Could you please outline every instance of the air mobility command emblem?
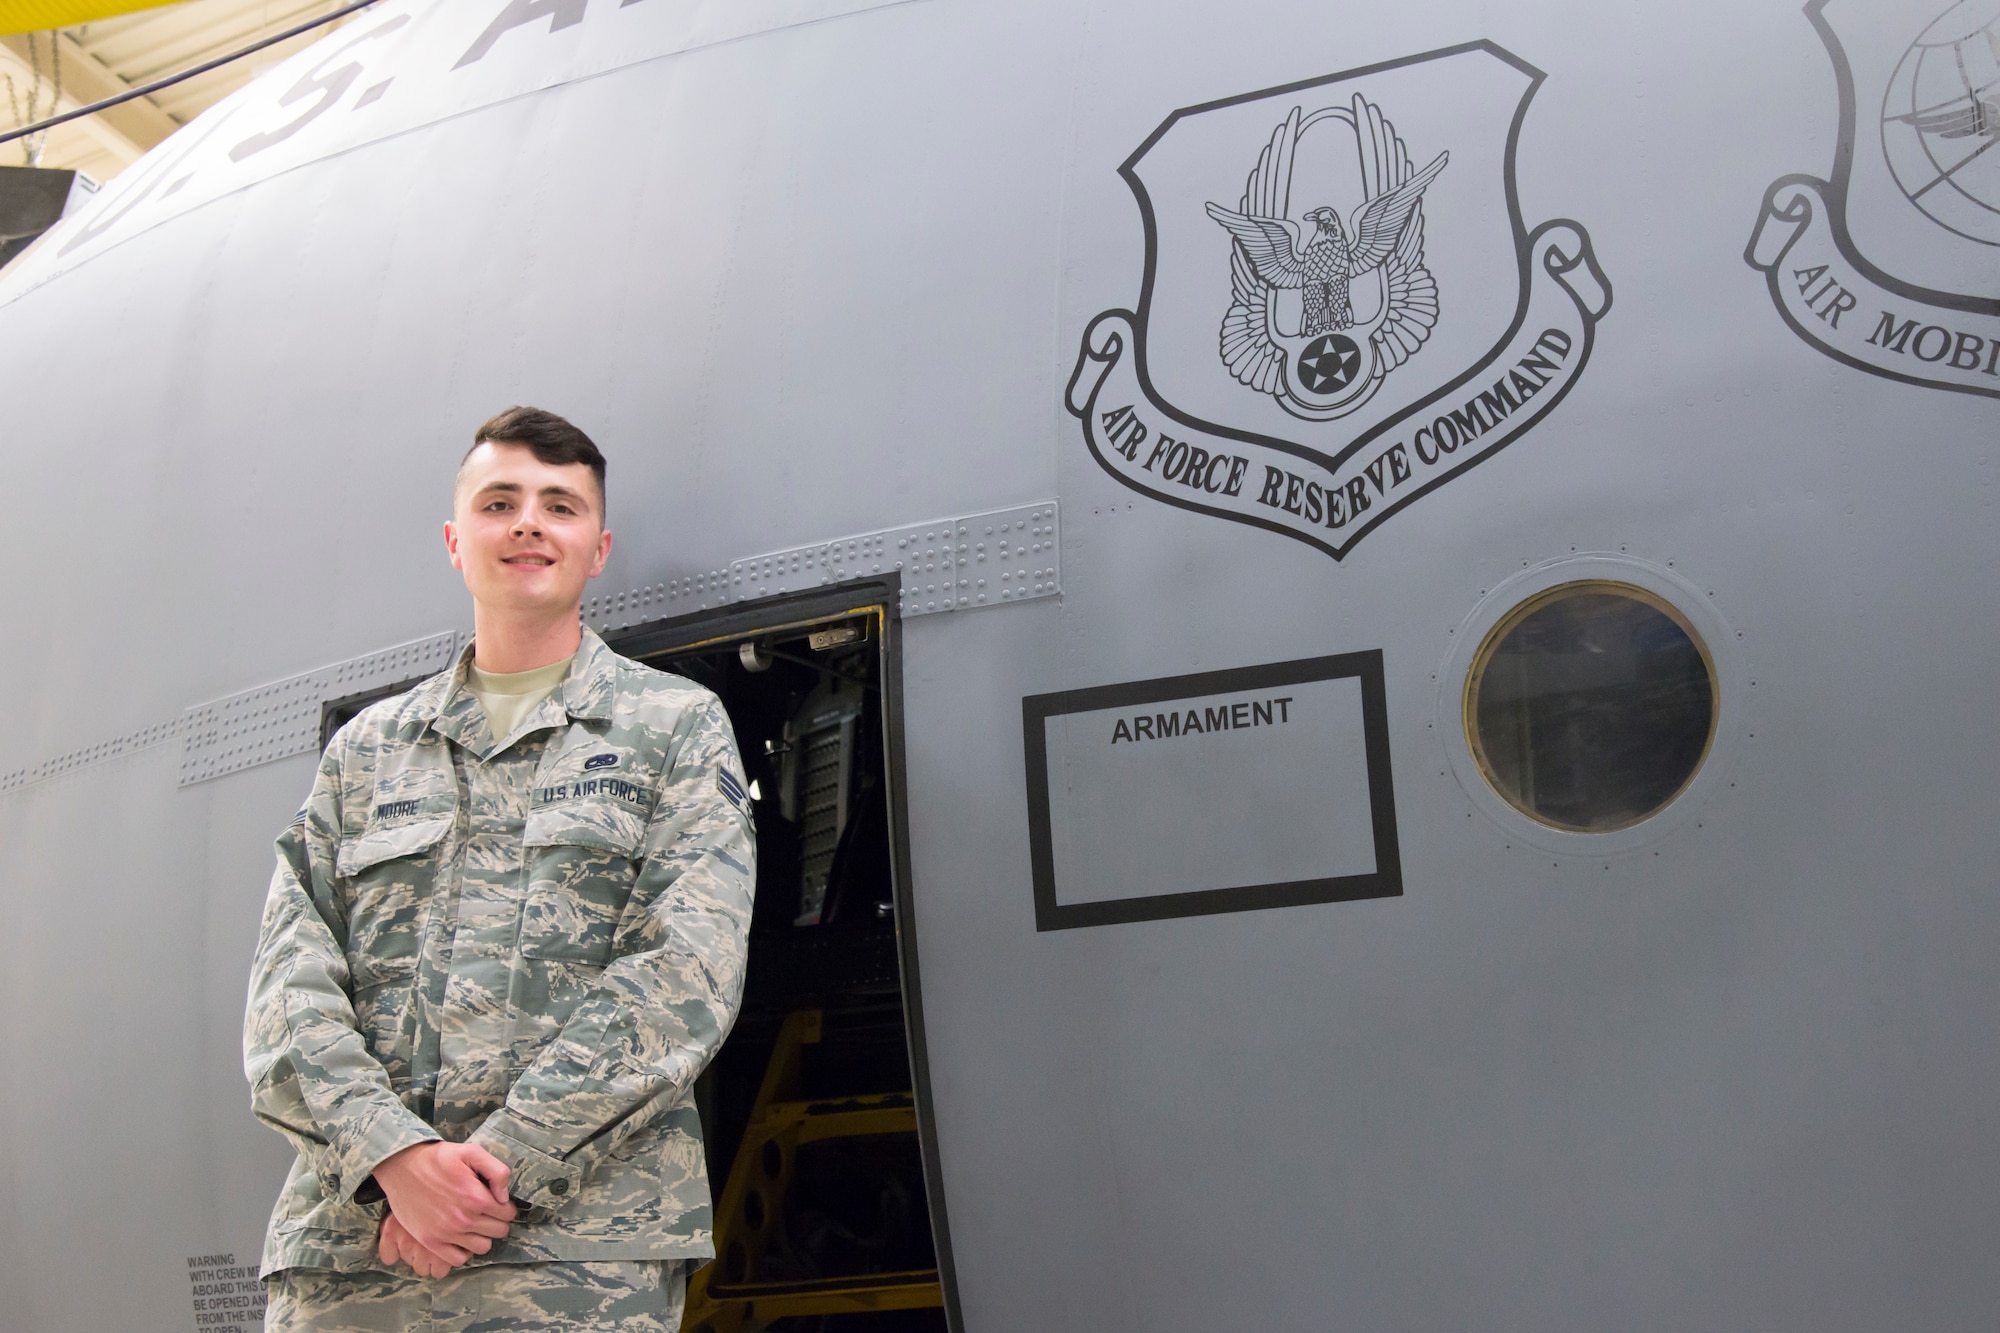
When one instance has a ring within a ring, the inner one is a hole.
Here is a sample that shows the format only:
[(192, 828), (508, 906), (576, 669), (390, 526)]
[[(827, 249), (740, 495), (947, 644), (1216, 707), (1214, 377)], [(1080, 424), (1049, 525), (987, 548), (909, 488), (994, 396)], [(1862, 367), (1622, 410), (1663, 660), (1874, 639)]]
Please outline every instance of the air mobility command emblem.
[(1174, 111), (1119, 169), (1138, 202), (1147, 249), (1138, 309), (1104, 311), (1087, 326), (1066, 399), (1097, 462), (1126, 485), (1170, 504), (1286, 534), (1340, 558), (1386, 518), (1519, 437), (1557, 406), (1583, 370), (1611, 292), (1581, 225), (1561, 219), (1526, 228), (1515, 191), (1514, 149), (1541, 73), (1492, 43), (1480, 42)]
[(1923, 14), (1920, 6), (1865, 4), (1857, 0), (1813, 0), (1805, 10), (1832, 60), (1840, 117), (1831, 176), (1789, 175), (1771, 184), (1746, 252), (1748, 264), (1764, 273), (1773, 302), (1792, 331), (1818, 350), (1856, 369), (1926, 387), (2000, 396), (2000, 151), (2000, 33), (2000, 0), (1961, 0)]

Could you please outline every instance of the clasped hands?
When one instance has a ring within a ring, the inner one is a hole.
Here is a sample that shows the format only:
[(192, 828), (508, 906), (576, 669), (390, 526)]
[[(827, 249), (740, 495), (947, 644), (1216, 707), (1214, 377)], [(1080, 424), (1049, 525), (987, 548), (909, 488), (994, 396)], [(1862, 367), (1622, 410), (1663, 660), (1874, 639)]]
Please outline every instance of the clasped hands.
[(494, 1242), (506, 1236), (517, 1211), (508, 1193), (509, 1167), (476, 1144), (432, 1141), (406, 1148), (377, 1165), (373, 1175), (390, 1205), (378, 1237), (378, 1256), (389, 1268), (405, 1262), (420, 1276), (439, 1279), (475, 1255), (489, 1252)]

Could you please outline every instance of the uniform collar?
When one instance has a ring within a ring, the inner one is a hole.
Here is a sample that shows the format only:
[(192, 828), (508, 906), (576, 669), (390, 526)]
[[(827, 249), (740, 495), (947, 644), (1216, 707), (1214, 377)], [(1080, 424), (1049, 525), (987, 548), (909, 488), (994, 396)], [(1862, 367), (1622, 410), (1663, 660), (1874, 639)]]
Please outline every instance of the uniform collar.
[(583, 626), (581, 643), (569, 673), (560, 688), (565, 708), (571, 718), (609, 722), (613, 715), (618, 657), (589, 626)]
[[(617, 657), (594, 631), (584, 625), (581, 632), (581, 643), (566, 677), (551, 698), (560, 696), (565, 713), (572, 719), (610, 721), (615, 697)], [(417, 718), (460, 744), (472, 744), (468, 723), (471, 716), (484, 717), (476, 698), (467, 687), (467, 673), (474, 656), (474, 644), (469, 640), (451, 671), (437, 675), (420, 687), (413, 702)]]

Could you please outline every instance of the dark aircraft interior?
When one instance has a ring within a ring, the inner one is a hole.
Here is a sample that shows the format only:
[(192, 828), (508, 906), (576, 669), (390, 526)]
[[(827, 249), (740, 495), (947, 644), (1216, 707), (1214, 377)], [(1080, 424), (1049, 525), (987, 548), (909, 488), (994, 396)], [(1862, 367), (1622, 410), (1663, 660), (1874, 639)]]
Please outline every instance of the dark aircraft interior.
[(717, 692), (732, 718), (756, 810), (758, 877), (745, 996), (734, 1031), (696, 1087), (716, 1204), (717, 1260), (693, 1279), (684, 1327), (689, 1333), (914, 1333), (946, 1327), (927, 1204), (895, 924), (881, 641), (875, 616), (847, 616), (640, 659), (689, 678)]

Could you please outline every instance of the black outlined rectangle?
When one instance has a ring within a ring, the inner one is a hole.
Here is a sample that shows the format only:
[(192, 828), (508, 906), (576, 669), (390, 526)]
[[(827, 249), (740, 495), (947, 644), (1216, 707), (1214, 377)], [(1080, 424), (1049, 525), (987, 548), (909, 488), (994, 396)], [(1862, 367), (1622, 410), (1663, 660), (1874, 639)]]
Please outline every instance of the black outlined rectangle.
[[(1030, 839), (1037, 931), (1046, 931), (1330, 902), (1399, 896), (1403, 893), (1390, 761), (1382, 653), (1376, 650), (1027, 696), (1022, 701)], [(1375, 869), (1370, 873), (1064, 904), (1058, 901), (1051, 816), (1047, 720), (1057, 716), (1266, 689), (1353, 677), (1360, 686), (1369, 811)]]

